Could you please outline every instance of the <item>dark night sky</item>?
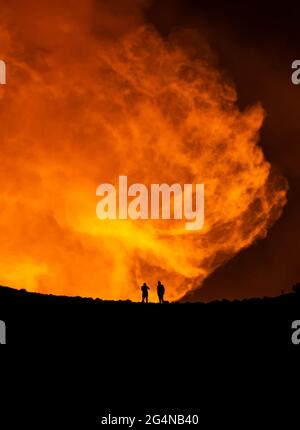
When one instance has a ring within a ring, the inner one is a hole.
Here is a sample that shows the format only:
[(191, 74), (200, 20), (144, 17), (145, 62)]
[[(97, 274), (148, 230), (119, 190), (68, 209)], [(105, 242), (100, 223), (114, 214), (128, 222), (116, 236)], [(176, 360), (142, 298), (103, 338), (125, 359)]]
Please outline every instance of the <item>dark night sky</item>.
[(281, 217), (269, 231), (266, 239), (259, 241), (241, 252), (225, 265), (213, 273), (204, 283), (203, 287), (187, 297), (193, 300), (210, 300), (223, 297), (228, 298), (237, 298), (280, 294), (281, 288), (289, 292), (293, 285), (300, 280), (300, 233), (299, 229), (300, 207), (300, 117), (300, 86), (294, 86), (291, 82), (291, 64), (293, 60), (300, 59), (300, 37), (299, 26), (300, 6), (299, 2), (280, 2), (279, 4), (259, 1), (218, 1), (166, 0), (162, 2), (157, 0), (152, 2), (151, 6), (147, 13), (147, 19), (151, 22), (166, 36), (173, 28), (190, 27), (198, 29), (216, 53), (218, 64), (235, 83), (241, 108), (260, 101), (267, 113), (261, 136), (260, 144), (268, 161), (285, 176), (289, 183), (288, 202)]

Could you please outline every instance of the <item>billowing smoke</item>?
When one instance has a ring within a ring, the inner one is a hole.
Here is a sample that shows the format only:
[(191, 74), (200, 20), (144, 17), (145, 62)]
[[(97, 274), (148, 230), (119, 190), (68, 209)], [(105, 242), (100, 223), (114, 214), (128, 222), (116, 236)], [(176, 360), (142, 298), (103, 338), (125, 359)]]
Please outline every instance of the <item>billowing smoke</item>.
[[(7, 86), (0, 86), (1, 162), (0, 174), (2, 206), (0, 216), (1, 245), (0, 250), (0, 283), (30, 290), (57, 294), (78, 295), (117, 299), (139, 298), (139, 285), (145, 280), (153, 288), (159, 278), (166, 285), (169, 299), (178, 299), (189, 290), (200, 285), (204, 278), (238, 252), (266, 235), (268, 229), (280, 215), (286, 200), (286, 182), (273, 173), (258, 144), (259, 133), (265, 113), (259, 104), (241, 112), (238, 107), (235, 89), (213, 65), (209, 49), (190, 32), (180, 32), (165, 39), (151, 26), (144, 23), (139, 1), (114, 2), (113, 7), (98, 1), (19, 1), (1, 2), (0, 57), (7, 63)], [(187, 232), (180, 221), (132, 221), (128, 220), (100, 221), (96, 216), (96, 188), (100, 183), (109, 182), (117, 185), (119, 175), (127, 175), (130, 183), (205, 183), (205, 225), (201, 231)], [(194, 49), (186, 43), (193, 40)]]

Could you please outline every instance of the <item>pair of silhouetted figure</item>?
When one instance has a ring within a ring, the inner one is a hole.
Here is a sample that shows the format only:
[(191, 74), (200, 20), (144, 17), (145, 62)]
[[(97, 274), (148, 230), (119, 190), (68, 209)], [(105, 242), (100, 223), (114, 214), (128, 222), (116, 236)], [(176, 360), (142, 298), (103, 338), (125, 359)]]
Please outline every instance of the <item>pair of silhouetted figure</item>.
[[(159, 303), (163, 303), (164, 302), (164, 298), (165, 288), (163, 284), (162, 285), (160, 281), (158, 281), (157, 288), (157, 293), (159, 301)], [(144, 283), (141, 288), (142, 294), (142, 303), (148, 303), (148, 291), (150, 288), (146, 285), (148, 284)]]

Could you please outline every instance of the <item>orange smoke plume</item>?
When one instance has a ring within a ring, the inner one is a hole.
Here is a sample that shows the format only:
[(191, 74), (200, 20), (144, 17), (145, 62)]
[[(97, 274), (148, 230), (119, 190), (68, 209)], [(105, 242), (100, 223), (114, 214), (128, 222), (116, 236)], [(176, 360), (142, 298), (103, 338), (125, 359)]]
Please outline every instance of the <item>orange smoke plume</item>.
[[(197, 56), (187, 48), (180, 35), (164, 40), (153, 27), (143, 24), (138, 2), (120, 2), (121, 13), (117, 14), (102, 2), (87, 1), (47, 2), (19, 1), (1, 2), (0, 57), (7, 63), (7, 86), (0, 86), (1, 156), (0, 172), (2, 209), (0, 215), (1, 246), (0, 251), (0, 284), (46, 293), (100, 297), (106, 299), (139, 299), (139, 285), (145, 280), (153, 289), (159, 278), (167, 287), (167, 299), (176, 300), (200, 284), (213, 271), (241, 250), (267, 234), (267, 230), (281, 214), (286, 201), (286, 183), (273, 173), (258, 144), (259, 131), (264, 120), (264, 111), (259, 104), (241, 112), (238, 107), (235, 89), (211, 63), (209, 51), (202, 46)], [(201, 231), (186, 231), (181, 221), (122, 220), (100, 221), (96, 216), (96, 188), (101, 183), (108, 182), (117, 185), (119, 175), (127, 175), (130, 183), (205, 184), (205, 225)]]

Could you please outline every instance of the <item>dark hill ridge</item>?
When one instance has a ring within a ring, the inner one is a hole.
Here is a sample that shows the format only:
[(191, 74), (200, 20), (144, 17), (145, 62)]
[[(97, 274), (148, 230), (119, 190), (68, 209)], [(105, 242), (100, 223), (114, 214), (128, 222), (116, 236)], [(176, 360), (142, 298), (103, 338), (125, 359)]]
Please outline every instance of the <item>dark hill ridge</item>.
[[(5, 286), (0, 286), (0, 301), (1, 305), (5, 304), (9, 305), (16, 304), (66, 304), (71, 305), (69, 304), (110, 305), (129, 305), (138, 305), (147, 306), (160, 305), (156, 302), (150, 302), (146, 305), (138, 302), (133, 302), (130, 300), (116, 300), (103, 300), (100, 298), (95, 298), (76, 296), (63, 296), (50, 294), (46, 294), (34, 292), (29, 292), (24, 289), (19, 290)], [(239, 303), (242, 304), (247, 305), (261, 302), (266, 305), (287, 303), (292, 304), (300, 297), (300, 284), (297, 284), (293, 289), (293, 293), (286, 294), (276, 297), (253, 298), (241, 300), (231, 300), (223, 299), (212, 301), (207, 303), (201, 302), (166, 302), (165, 305), (178, 305), (182, 306), (186, 305), (191, 306), (191, 305), (212, 306), (220, 303), (230, 305)]]
[(221, 300), (208, 303), (188, 303), (144, 304), (127, 301), (106, 301), (99, 299), (58, 296), (27, 292), (6, 287), (0, 287), (0, 319), (6, 322), (8, 343), (32, 343), (36, 345), (49, 344), (75, 345), (79, 342), (88, 346), (111, 345), (121, 345), (128, 342), (136, 348), (147, 348), (152, 345), (159, 349), (168, 347), (168, 352), (174, 348), (174, 354), (178, 354), (178, 345), (194, 349), (196, 355), (199, 349), (222, 347), (222, 355), (229, 347), (265, 350), (272, 348), (299, 348), (291, 343), (291, 325), (294, 320), (300, 319), (300, 298), (299, 285), (295, 287), (295, 292), (277, 297), (247, 299), (240, 301)]

